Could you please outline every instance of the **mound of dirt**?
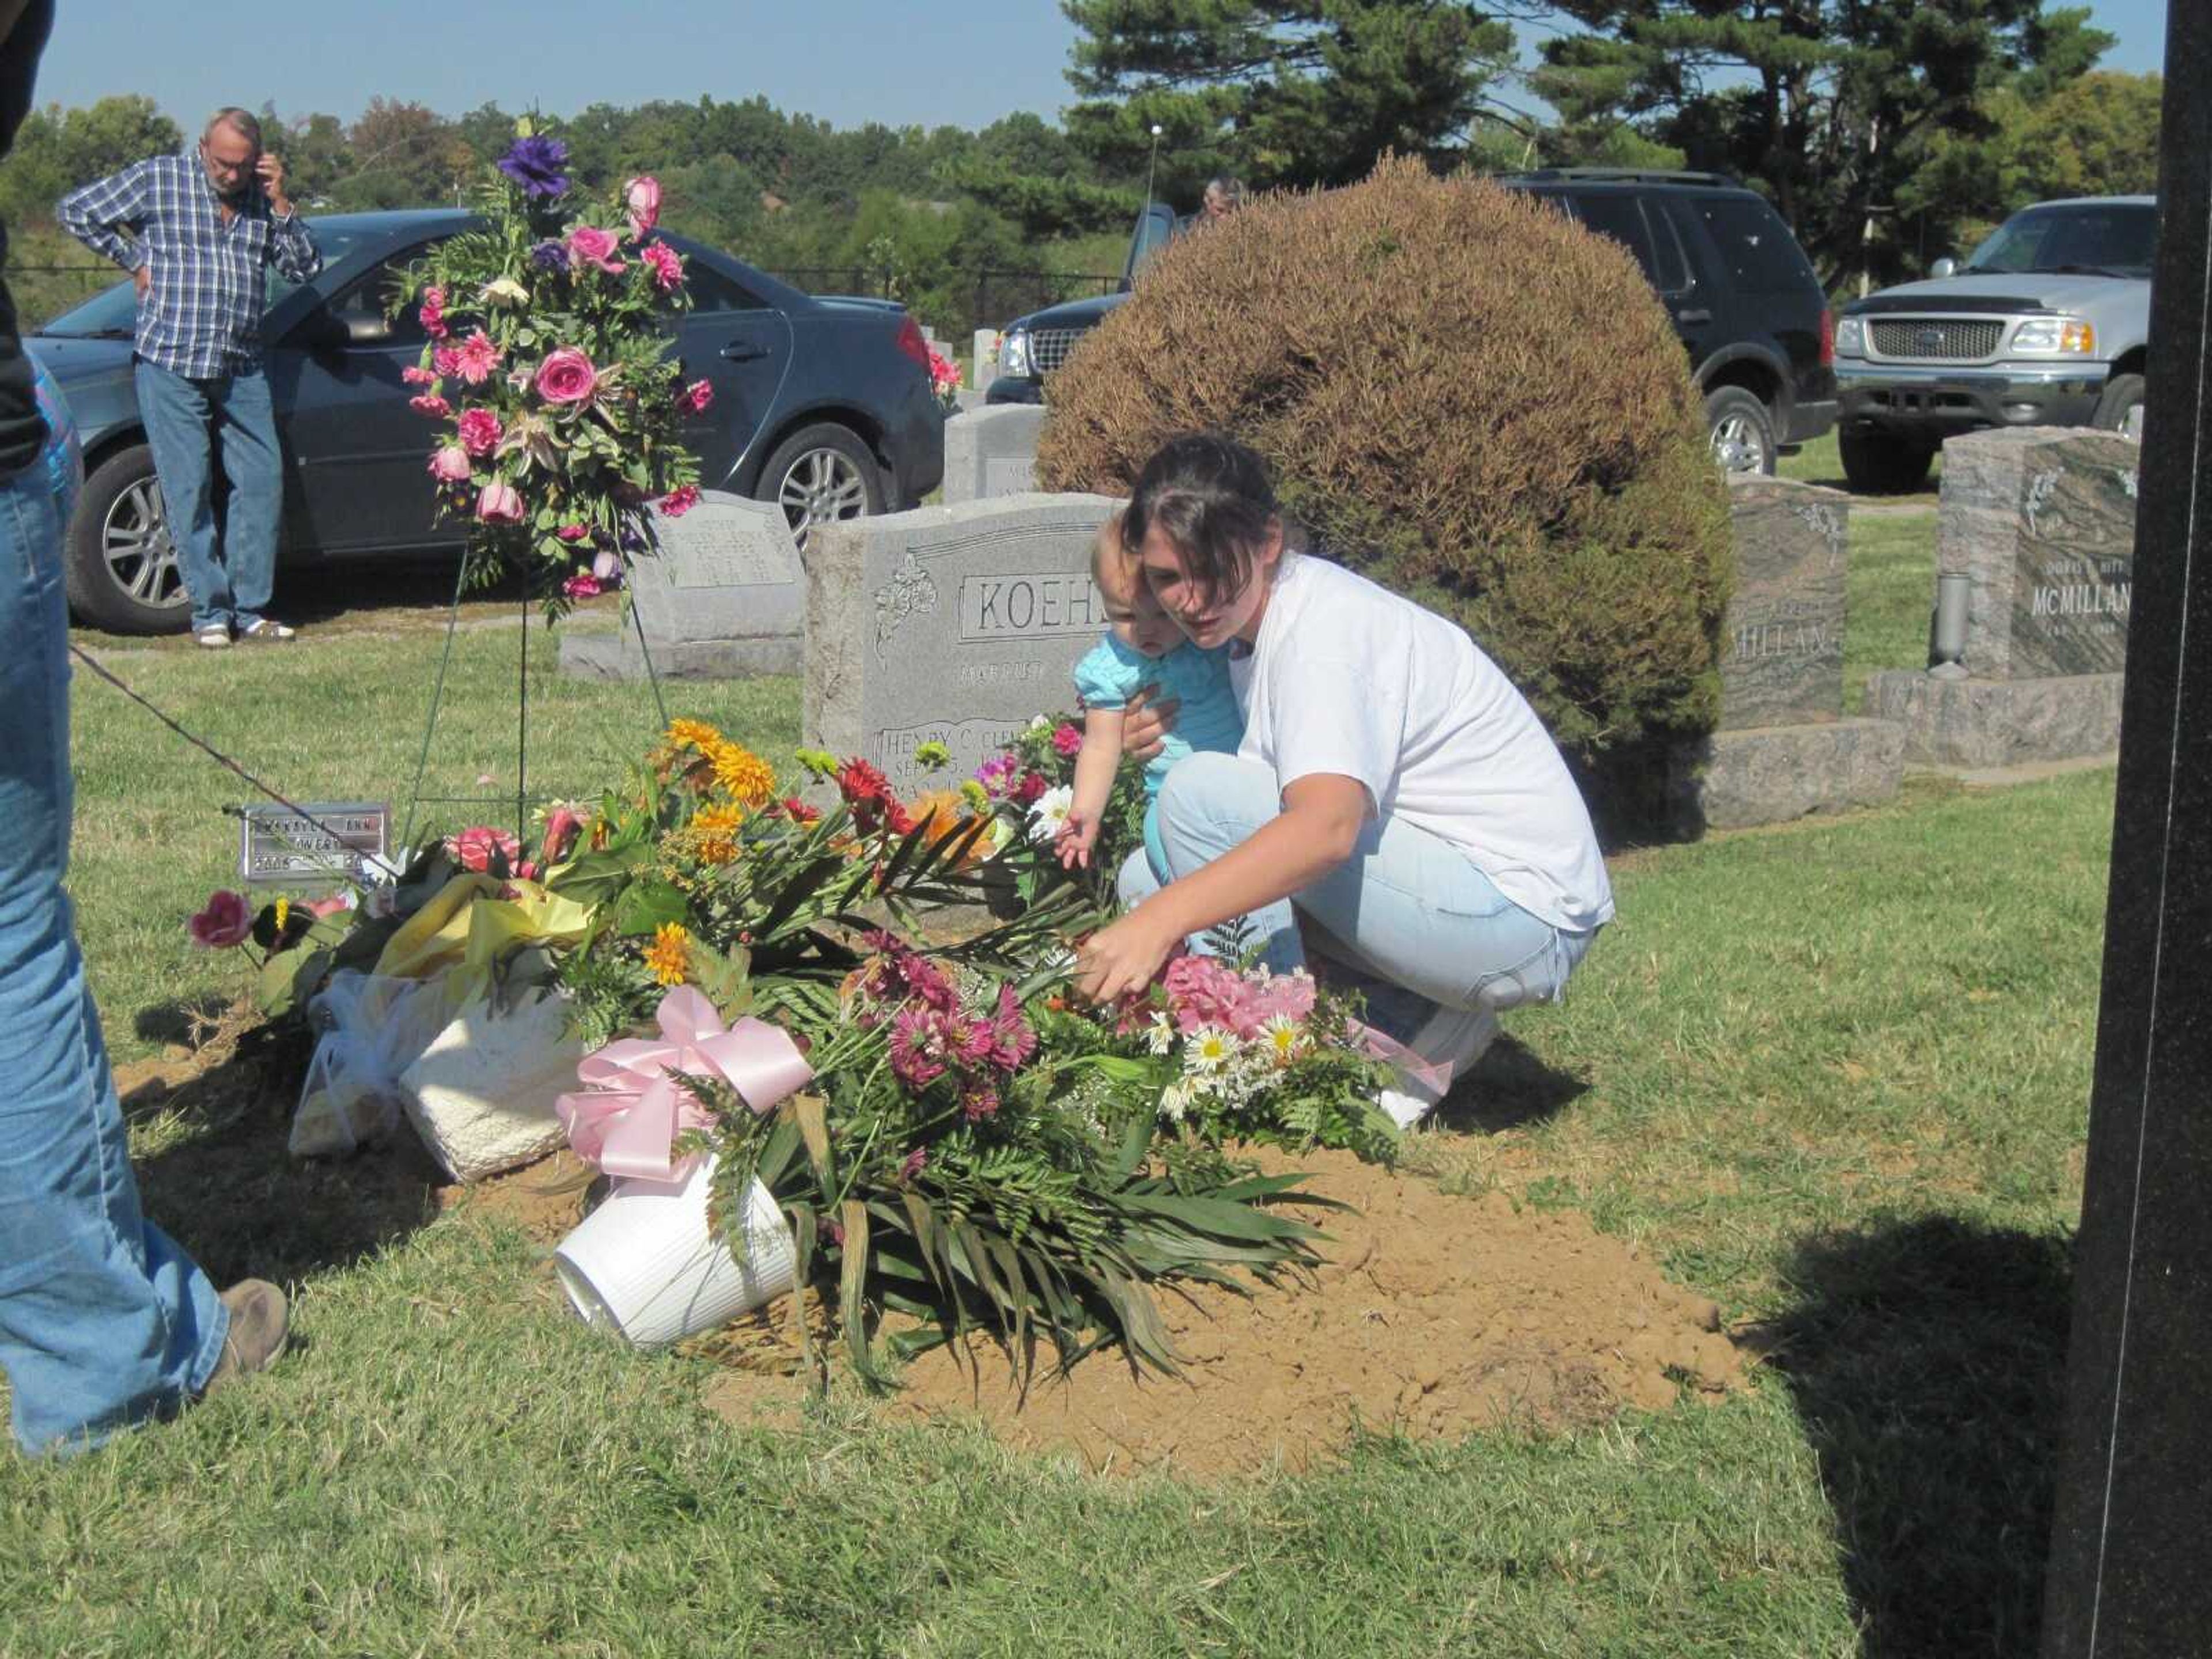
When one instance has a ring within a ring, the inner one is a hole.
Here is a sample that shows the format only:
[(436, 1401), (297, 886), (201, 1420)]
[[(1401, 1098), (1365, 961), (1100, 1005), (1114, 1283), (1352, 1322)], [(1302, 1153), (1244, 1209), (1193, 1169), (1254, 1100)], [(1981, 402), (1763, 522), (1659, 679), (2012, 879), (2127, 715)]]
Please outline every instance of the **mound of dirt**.
[[(1249, 1297), (1209, 1287), (1162, 1297), (1162, 1311), (1185, 1363), (1182, 1377), (1136, 1376), (1115, 1355), (1093, 1356), (1064, 1376), (1039, 1375), (1024, 1401), (1000, 1350), (979, 1341), (965, 1354), (939, 1349), (912, 1364), (888, 1412), (914, 1420), (979, 1418), (1006, 1443), (1028, 1450), (1074, 1453), (1099, 1472), (1164, 1468), (1198, 1477), (1237, 1474), (1278, 1463), (1295, 1470), (1329, 1458), (1360, 1428), (1443, 1439), (1509, 1421), (1563, 1428), (1604, 1420), (1625, 1407), (1665, 1408), (1688, 1388), (1713, 1398), (1741, 1383), (1746, 1358), (1719, 1330), (1715, 1304), (1669, 1283), (1631, 1244), (1597, 1234), (1583, 1214), (1520, 1207), (1501, 1193), (1468, 1199), (1445, 1194), (1425, 1179), (1364, 1164), (1346, 1154), (1316, 1153), (1272, 1164), (1310, 1171), (1314, 1189), (1356, 1210), (1313, 1213), (1331, 1237), (1316, 1285), (1257, 1288)], [(710, 1393), (710, 1407), (735, 1421), (782, 1418), (799, 1382), (732, 1371)]]

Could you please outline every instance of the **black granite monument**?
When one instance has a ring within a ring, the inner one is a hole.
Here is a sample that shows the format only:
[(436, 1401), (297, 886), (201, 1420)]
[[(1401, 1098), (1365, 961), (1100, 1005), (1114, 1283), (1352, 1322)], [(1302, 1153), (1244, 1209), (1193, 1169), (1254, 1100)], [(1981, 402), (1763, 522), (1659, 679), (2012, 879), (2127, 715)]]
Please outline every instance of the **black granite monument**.
[(2182, 1659), (2212, 1648), (2212, 366), (2207, 313), (2212, 310), (2212, 3), (2174, 0), (2169, 12), (2160, 187), (2162, 216), (2150, 331), (2156, 346), (2150, 366), (2101, 1005), (2069, 1370), (2067, 1420), (2045, 1604), (2043, 1659)]

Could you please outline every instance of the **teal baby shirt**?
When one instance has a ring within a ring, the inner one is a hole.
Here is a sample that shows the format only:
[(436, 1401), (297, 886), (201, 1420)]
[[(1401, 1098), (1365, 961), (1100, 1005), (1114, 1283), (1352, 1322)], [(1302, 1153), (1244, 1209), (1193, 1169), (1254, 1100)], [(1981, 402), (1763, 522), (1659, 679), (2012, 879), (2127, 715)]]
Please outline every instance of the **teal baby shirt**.
[(1148, 658), (1109, 633), (1075, 665), (1073, 681), (1086, 708), (1119, 709), (1145, 684), (1157, 685), (1162, 698), (1181, 699), (1174, 729), (1165, 734), (1162, 753), (1146, 765), (1146, 781), (1148, 794), (1156, 796), (1169, 770), (1180, 760), (1199, 750), (1236, 753), (1241, 743), (1245, 725), (1231, 682), (1228, 645), (1206, 651), (1187, 642), (1158, 659)]

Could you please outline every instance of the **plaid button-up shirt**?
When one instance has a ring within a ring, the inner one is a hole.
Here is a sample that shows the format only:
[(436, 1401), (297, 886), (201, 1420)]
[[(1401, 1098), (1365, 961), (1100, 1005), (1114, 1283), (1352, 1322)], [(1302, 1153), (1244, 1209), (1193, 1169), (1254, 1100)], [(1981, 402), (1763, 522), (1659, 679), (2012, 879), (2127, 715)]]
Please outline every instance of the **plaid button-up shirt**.
[(310, 233), (296, 216), (277, 219), (254, 179), (226, 224), (216, 191), (195, 153), (152, 157), (64, 196), (55, 210), (61, 226), (94, 251), (128, 270), (150, 266), (149, 289), (139, 303), (134, 342), (137, 356), (189, 379), (211, 379), (255, 368), (260, 361), (267, 264), (295, 283), (313, 278), (322, 264)]

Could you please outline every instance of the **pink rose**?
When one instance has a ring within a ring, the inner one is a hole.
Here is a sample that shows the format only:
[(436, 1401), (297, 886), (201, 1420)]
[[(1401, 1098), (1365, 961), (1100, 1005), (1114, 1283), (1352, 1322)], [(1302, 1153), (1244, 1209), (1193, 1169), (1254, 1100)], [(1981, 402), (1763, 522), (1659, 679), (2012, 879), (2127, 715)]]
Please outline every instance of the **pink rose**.
[(504, 872), (514, 872), (520, 859), (521, 845), (513, 835), (489, 826), (474, 826), (447, 839), (446, 850), (465, 870), (475, 872), (490, 872), (495, 858)]
[(679, 519), (699, 504), (699, 485), (685, 484), (682, 489), (671, 490), (660, 498), (660, 510), (672, 519)]
[(434, 386), (438, 384), (438, 376), (430, 370), (417, 366), (410, 365), (402, 369), (401, 375), (404, 383), (417, 386)]
[(664, 243), (656, 241), (644, 246), (639, 252), (639, 258), (651, 269), (655, 283), (664, 291), (672, 291), (680, 287), (684, 280), (681, 259), (672, 248)]
[(203, 910), (188, 919), (187, 930), (195, 946), (209, 949), (228, 948), (240, 945), (252, 933), (252, 917), (243, 895), (228, 890), (213, 892)]
[(459, 445), (447, 445), (433, 453), (428, 468), (433, 477), (444, 483), (460, 483), (469, 481), (472, 470), (469, 453)]
[(501, 357), (500, 349), (478, 328), (453, 353), (458, 375), (471, 386), (481, 385), (488, 379)]
[(523, 503), (519, 493), (510, 483), (495, 480), (481, 489), (476, 508), (477, 519), (486, 523), (513, 524), (520, 522), (524, 515)]
[(410, 407), (426, 417), (435, 419), (443, 418), (451, 414), (451, 406), (444, 398), (433, 394), (422, 394), (410, 399)]
[(642, 240), (657, 224), (661, 200), (661, 188), (655, 179), (647, 174), (629, 179), (625, 186), (625, 201), (629, 222), (634, 238)]
[(585, 353), (574, 348), (562, 348), (547, 356), (538, 370), (534, 382), (538, 394), (550, 404), (574, 404), (587, 400), (592, 394), (598, 384), (598, 374)]
[(549, 866), (559, 860), (574, 843), (583, 826), (584, 819), (580, 814), (567, 805), (556, 805), (550, 811), (547, 817), (542, 856), (543, 862)]
[(595, 578), (586, 574), (576, 574), (567, 578), (562, 584), (562, 593), (573, 601), (597, 597), (601, 591), (600, 585)]
[(343, 894), (336, 894), (323, 899), (307, 902), (304, 908), (310, 915), (319, 920), (349, 912), (356, 907), (352, 896)]
[(611, 550), (602, 550), (594, 556), (592, 572), (594, 577), (604, 585), (611, 584), (618, 576), (621, 568), (620, 557)]
[(678, 397), (678, 408), (691, 413), (703, 413), (712, 404), (714, 393), (712, 384), (704, 379), (692, 383)]
[(1071, 724), (1063, 723), (1054, 731), (1053, 742), (1055, 751), (1063, 757), (1073, 757), (1080, 751), (1083, 739), (1081, 732)]
[(504, 434), (501, 424), (496, 414), (489, 409), (477, 407), (463, 410), (457, 424), (460, 444), (469, 454), (477, 456), (489, 454)]
[(569, 523), (558, 526), (556, 534), (562, 542), (573, 544), (585, 540), (590, 533), (587, 526), (580, 523)]
[(618, 241), (613, 233), (592, 227), (580, 226), (570, 232), (567, 240), (573, 268), (580, 270), (590, 264), (611, 273), (618, 273), (624, 269), (624, 262), (614, 255)]

